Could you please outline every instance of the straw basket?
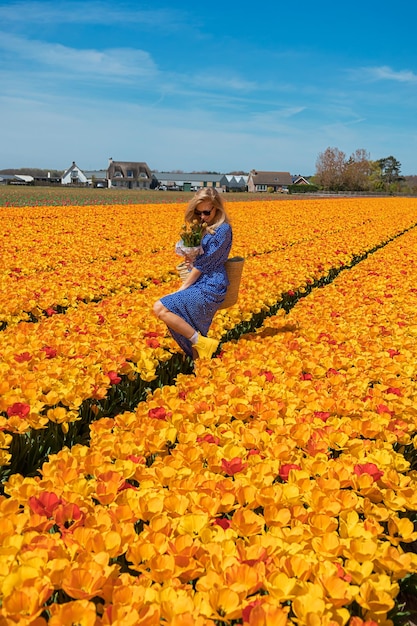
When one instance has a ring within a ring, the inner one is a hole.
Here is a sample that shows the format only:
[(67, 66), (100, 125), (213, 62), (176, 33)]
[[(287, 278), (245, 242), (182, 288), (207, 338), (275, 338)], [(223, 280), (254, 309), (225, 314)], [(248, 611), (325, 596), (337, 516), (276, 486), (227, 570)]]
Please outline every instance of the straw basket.
[(244, 257), (233, 257), (226, 260), (225, 267), (229, 281), (229, 285), (224, 300), (218, 309), (226, 309), (236, 304), (238, 297), (241, 279), (244, 263)]
[[(244, 262), (244, 257), (233, 257), (226, 260), (225, 267), (229, 281), (229, 285), (224, 300), (218, 309), (225, 309), (231, 307), (237, 302)], [(177, 270), (181, 279), (184, 281), (187, 277), (189, 273), (186, 264), (183, 262), (177, 265)]]
[(176, 266), (176, 268), (181, 279), (183, 281), (186, 279), (189, 273), (189, 271), (185, 263), (186, 262), (182, 262)]

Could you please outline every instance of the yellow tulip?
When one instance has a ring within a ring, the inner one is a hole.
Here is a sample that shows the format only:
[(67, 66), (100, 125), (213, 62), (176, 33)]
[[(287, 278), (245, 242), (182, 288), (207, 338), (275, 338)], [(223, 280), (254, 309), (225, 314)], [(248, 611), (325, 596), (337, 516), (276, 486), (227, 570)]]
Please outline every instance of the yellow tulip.
[[(323, 620), (323, 617), (326, 612), (326, 605), (323, 599), (320, 589), (316, 586), (311, 585), (309, 590), (307, 592), (297, 596), (292, 603), (292, 608), (296, 616), (301, 623), (308, 624), (314, 624), (314, 619), (319, 619)], [(317, 621), (318, 625), (321, 622)]]
[(208, 592), (208, 599), (211, 609), (211, 615), (207, 617), (229, 621), (238, 618), (241, 613), (241, 606), (239, 596), (236, 592), (226, 587), (214, 589)]
[(314, 537), (312, 540), (312, 546), (316, 553), (328, 558), (335, 558), (343, 553), (343, 544), (340, 539), (336, 532), (326, 532), (320, 537)]
[(350, 540), (345, 550), (346, 556), (355, 560), (361, 563), (366, 562), (364, 561), (372, 560), (376, 553), (378, 547), (376, 538), (373, 537), (368, 539), (355, 538)]
[(176, 566), (174, 557), (172, 555), (164, 554), (156, 554), (151, 557), (147, 563), (147, 569), (150, 568), (150, 574), (146, 574), (153, 580), (160, 583), (165, 582), (172, 580)]
[(378, 576), (363, 582), (360, 586), (358, 595), (356, 596), (356, 600), (361, 607), (372, 612), (374, 614), (382, 617), (394, 607), (394, 600), (399, 592), (399, 584), (391, 582), (389, 576), (383, 575)]
[(303, 587), (301, 583), (295, 578), (291, 578), (283, 572), (276, 572), (269, 576), (265, 586), (271, 596), (280, 602), (284, 602), (290, 600), (292, 600), (296, 597), (297, 593), (301, 591)]
[(179, 519), (178, 528), (178, 532), (188, 534), (192, 536), (199, 535), (202, 530), (208, 523), (208, 515), (203, 513), (199, 514), (196, 513), (192, 514), (188, 514), (184, 515)]

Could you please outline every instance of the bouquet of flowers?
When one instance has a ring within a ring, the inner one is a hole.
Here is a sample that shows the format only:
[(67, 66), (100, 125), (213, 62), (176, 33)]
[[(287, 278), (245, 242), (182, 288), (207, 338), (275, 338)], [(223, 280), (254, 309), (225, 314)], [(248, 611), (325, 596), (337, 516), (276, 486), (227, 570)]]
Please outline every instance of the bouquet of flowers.
[(181, 239), (176, 243), (176, 253), (180, 256), (186, 257), (191, 264), (203, 251), (201, 244), (201, 242), (206, 230), (206, 224), (197, 220), (193, 220), (191, 223), (187, 223), (182, 226), (180, 235)]

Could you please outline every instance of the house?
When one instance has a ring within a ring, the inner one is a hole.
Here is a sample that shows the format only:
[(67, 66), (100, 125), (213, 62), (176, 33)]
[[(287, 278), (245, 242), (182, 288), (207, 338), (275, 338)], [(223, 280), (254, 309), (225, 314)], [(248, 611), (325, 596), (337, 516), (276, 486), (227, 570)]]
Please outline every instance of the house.
[(108, 164), (107, 173), (108, 187), (131, 189), (147, 189), (151, 188), (153, 177), (151, 170), (145, 162), (136, 162), (114, 161), (111, 157)]
[(224, 175), (218, 174), (192, 173), (185, 173), (181, 172), (177, 173), (171, 172), (154, 172), (153, 174), (158, 182), (159, 188), (165, 188), (168, 190), (194, 191), (200, 188), (207, 187), (214, 187), (222, 191), (222, 186), (221, 181)]
[(73, 161), (72, 165), (66, 170), (62, 176), (61, 181), (62, 185), (73, 184), (87, 184), (87, 178), (84, 172), (78, 167), (74, 161)]
[(300, 175), (296, 175), (298, 176), (293, 176), (292, 184), (297, 185), (310, 185), (310, 182), (304, 177)]
[(64, 172), (61, 180), (62, 184), (73, 184), (97, 187), (110, 187), (132, 189), (149, 188), (153, 179), (152, 174), (146, 163), (138, 162), (117, 162), (110, 159), (109, 164), (107, 169), (95, 170), (81, 170), (73, 160), (72, 166)]
[(265, 192), (271, 189), (275, 192), (283, 192), (287, 190), (288, 186), (292, 184), (292, 175), (288, 172), (260, 171), (254, 170), (250, 170), (247, 184), (249, 192)]
[(230, 192), (231, 191), (246, 191), (247, 189), (248, 175), (238, 175), (226, 174), (222, 176), (220, 183), (222, 187), (224, 187), (226, 191)]

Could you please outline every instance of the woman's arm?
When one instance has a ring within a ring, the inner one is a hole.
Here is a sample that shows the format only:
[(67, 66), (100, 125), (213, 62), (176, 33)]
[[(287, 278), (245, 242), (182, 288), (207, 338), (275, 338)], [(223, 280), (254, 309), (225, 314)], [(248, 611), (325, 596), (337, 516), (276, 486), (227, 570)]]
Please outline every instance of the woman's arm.
[(196, 269), (197, 268), (192, 268), (187, 277), (184, 281), (182, 285), (178, 290), (179, 291), (185, 290), (186, 289), (190, 286), (195, 283), (201, 274), (200, 270)]
[(229, 224), (223, 223), (213, 235), (204, 238), (203, 243), (204, 253), (196, 258), (193, 264), (195, 268), (199, 270), (203, 273), (217, 268), (227, 260), (232, 244), (232, 231)]

